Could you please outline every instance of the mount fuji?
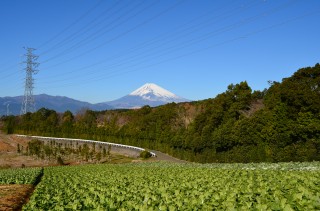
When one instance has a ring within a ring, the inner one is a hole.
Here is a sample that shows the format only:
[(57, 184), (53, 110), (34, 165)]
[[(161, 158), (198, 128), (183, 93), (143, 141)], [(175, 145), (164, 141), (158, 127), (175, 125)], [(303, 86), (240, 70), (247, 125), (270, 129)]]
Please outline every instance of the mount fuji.
[(130, 94), (116, 100), (104, 103), (115, 108), (126, 108), (130, 109), (135, 108), (139, 108), (143, 106), (148, 105), (152, 107), (162, 105), (173, 102), (177, 103), (190, 101), (190, 100), (180, 97), (165, 89), (155, 84), (151, 83), (147, 83), (141, 87), (131, 93)]
[[(143, 86), (129, 94), (117, 100), (101, 103), (93, 104), (85, 102), (62, 96), (52, 96), (44, 94), (34, 95), (36, 104), (36, 109), (42, 108), (42, 107), (54, 110), (58, 112), (65, 112), (67, 109), (74, 113), (82, 109), (89, 109), (99, 111), (103, 110), (118, 109), (128, 109), (139, 108), (143, 106), (148, 105), (152, 107), (161, 105), (173, 102), (184, 102), (191, 101), (184, 98), (182, 98), (159, 86), (151, 83), (148, 83)], [(0, 116), (10, 114), (15, 115), (19, 115), (23, 96), (18, 96), (16, 97), (0, 97)]]

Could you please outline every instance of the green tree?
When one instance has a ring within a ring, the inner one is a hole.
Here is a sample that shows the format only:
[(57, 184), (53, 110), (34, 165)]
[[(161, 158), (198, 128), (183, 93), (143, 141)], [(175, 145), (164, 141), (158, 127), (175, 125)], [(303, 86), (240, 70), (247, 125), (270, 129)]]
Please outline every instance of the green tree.
[(21, 153), (20, 144), (18, 142), (17, 147), (17, 153), (21, 154), (19, 153)]

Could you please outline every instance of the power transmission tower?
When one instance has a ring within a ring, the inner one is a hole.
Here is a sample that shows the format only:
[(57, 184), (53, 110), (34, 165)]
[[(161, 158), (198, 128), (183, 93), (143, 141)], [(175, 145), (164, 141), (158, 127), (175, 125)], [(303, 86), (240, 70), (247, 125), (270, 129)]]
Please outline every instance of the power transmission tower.
[(10, 104), (8, 102), (7, 107), (7, 116), (11, 115), (10, 114), (9, 107)]
[(21, 108), (21, 115), (25, 114), (28, 112), (35, 112), (35, 103), (33, 93), (33, 85), (34, 83), (33, 74), (38, 74), (38, 70), (36, 69), (39, 65), (40, 64), (35, 61), (38, 59), (38, 56), (34, 55), (33, 52), (36, 49), (30, 48), (24, 48), (28, 51), (25, 55), (26, 59), (27, 60), (22, 63), (26, 63), (26, 67), (24, 69), (26, 72), (25, 84), (25, 88), (23, 100)]

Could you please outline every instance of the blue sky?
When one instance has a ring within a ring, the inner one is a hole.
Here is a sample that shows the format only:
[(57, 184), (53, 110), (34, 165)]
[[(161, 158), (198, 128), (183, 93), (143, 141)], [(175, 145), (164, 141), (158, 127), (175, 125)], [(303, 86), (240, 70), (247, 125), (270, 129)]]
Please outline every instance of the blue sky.
[(0, 23), (1, 27), (0, 52), (0, 97), (22, 95), (24, 91), (24, 77), (23, 64), (25, 51), (23, 47), (37, 48), (34, 53), (38, 55), (39, 73), (35, 75), (34, 94), (45, 94), (65, 96), (93, 103), (109, 101), (122, 97), (148, 82), (157, 84), (180, 96), (193, 100), (199, 100), (213, 97), (226, 90), (227, 86), (246, 80), (253, 90), (261, 90), (268, 87), (268, 80), (277, 81), (290, 76), (299, 68), (313, 65), (320, 62), (320, 43), (319, 39), (320, 29), (320, 1), (316, 0), (178, 0), (63, 0), (0, 0)]

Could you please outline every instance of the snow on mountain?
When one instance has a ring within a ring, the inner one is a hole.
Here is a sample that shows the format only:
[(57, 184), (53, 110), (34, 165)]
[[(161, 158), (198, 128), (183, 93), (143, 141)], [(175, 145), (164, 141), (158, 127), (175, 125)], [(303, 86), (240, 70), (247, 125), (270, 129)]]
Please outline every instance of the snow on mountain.
[(165, 89), (155, 84), (151, 83), (148, 83), (144, 85), (131, 93), (128, 95), (135, 96), (139, 96), (145, 99), (145, 100), (149, 100), (153, 101), (156, 100), (171, 101), (175, 99), (179, 100), (180, 98), (176, 95)]
[[(84, 108), (95, 110), (117, 109), (121, 108), (130, 109), (139, 108), (146, 105), (153, 107), (173, 102), (184, 102), (191, 101), (184, 98), (182, 98), (159, 86), (152, 83), (148, 83), (129, 94), (119, 99), (113, 101), (101, 103), (93, 104), (86, 102), (79, 101), (74, 99), (62, 96), (52, 96), (44, 94), (39, 95), (35, 95), (36, 109), (39, 109), (43, 107), (56, 110), (58, 112), (63, 112), (69, 110), (75, 113), (80, 110)], [(16, 97), (0, 97), (0, 115), (6, 115), (9, 110), (10, 114), (16, 115), (20, 114), (21, 104), (23, 96), (18, 96)]]
[(157, 106), (173, 102), (185, 102), (190, 100), (188, 100), (184, 98), (182, 98), (163, 88), (155, 84), (151, 83), (148, 83), (129, 94), (119, 99), (113, 101), (107, 102), (105, 103), (115, 108), (137, 108), (141, 107), (145, 105), (153, 106)]

